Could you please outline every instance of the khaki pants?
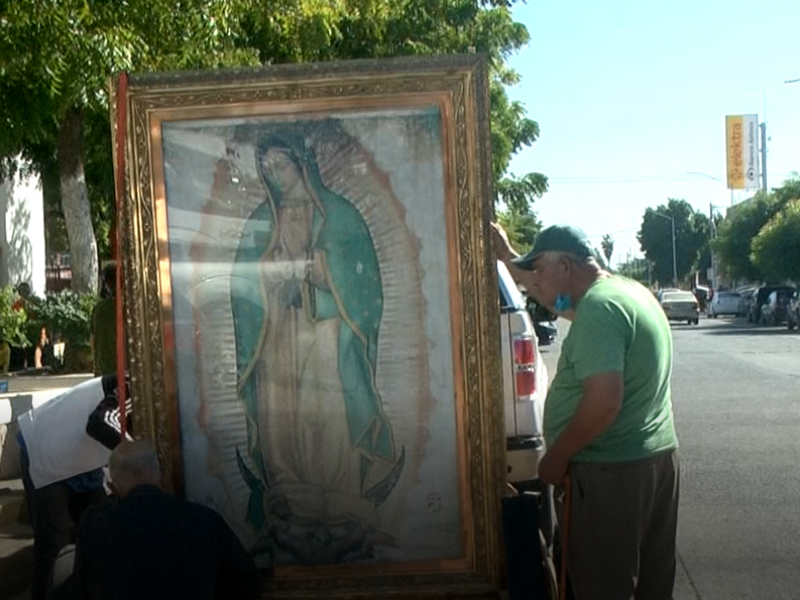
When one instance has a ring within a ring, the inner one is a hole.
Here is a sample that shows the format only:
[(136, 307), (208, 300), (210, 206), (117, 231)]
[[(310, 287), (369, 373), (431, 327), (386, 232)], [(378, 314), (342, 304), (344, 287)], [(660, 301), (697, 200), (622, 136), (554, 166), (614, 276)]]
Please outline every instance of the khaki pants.
[[(671, 600), (676, 572), (676, 538), (679, 491), (679, 469), (677, 451), (669, 451), (644, 460), (622, 463), (572, 463), (569, 473), (572, 488), (569, 539), (567, 554), (569, 575), (575, 600)], [(559, 522), (563, 523), (563, 495), (557, 492), (558, 501), (556, 505)]]

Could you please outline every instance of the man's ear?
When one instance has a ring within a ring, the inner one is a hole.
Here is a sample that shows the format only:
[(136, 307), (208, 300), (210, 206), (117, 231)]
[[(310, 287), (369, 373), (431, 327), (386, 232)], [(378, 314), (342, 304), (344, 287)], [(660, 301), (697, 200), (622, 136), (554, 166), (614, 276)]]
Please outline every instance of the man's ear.
[(565, 274), (569, 274), (572, 270), (573, 264), (571, 260), (565, 256), (561, 256), (559, 259), (559, 269), (561, 273)]

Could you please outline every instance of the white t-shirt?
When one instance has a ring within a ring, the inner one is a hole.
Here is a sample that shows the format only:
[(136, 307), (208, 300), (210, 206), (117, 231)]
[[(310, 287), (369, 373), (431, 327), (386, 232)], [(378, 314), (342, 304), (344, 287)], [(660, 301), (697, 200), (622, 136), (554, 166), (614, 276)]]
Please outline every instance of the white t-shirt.
[(73, 387), (63, 394), (18, 417), (18, 424), (24, 440), (30, 464), (30, 477), (36, 489), (106, 466), (111, 451), (87, 434), (86, 429), (89, 416), (105, 396), (101, 377), (96, 377)]

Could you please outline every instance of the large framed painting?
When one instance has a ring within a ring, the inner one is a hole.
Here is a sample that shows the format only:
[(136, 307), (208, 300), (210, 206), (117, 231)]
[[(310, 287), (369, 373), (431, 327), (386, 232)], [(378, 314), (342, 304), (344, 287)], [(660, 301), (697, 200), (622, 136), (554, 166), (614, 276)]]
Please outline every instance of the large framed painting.
[(496, 273), (487, 238), (492, 202), (486, 65), (479, 55), (379, 61), (362, 61), (248, 70), (117, 76), (111, 110), (124, 177), (119, 214), (127, 345), (136, 435), (154, 440), (172, 491), (220, 512), (266, 572), (270, 597), (377, 597), (492, 597), (500, 589), (503, 571), (500, 507), (505, 475)]

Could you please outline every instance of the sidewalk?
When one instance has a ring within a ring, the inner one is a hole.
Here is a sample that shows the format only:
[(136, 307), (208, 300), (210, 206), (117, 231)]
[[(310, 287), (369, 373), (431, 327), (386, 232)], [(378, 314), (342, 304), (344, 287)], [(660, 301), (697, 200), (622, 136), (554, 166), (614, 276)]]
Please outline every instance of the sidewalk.
[(62, 375), (25, 375), (9, 374), (8, 379), (8, 392), (0, 394), (0, 600), (25, 600), (29, 597), (27, 589), (30, 583), (32, 558), (32, 530), (28, 522), (23, 496), (23, 488), (18, 469), (19, 454), (16, 438), (17, 429), (15, 420), (21, 414), (59, 395), (68, 389), (90, 378), (92, 374)]

